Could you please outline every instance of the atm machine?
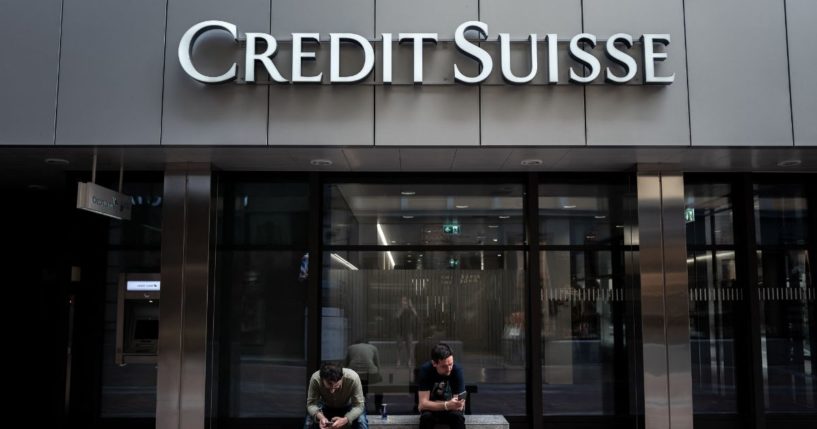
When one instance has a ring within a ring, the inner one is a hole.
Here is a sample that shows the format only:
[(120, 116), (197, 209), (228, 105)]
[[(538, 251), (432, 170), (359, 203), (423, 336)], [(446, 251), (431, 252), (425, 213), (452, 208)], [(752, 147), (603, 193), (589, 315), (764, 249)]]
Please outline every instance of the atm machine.
[(159, 327), (160, 274), (156, 273), (123, 273), (119, 275), (117, 313), (117, 327), (115, 360), (118, 365), (125, 365), (131, 363), (156, 363)]

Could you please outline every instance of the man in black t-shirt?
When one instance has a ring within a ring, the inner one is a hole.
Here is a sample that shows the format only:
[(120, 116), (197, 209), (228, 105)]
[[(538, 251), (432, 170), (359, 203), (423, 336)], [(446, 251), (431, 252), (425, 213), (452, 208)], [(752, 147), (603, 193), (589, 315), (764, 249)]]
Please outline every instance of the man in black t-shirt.
[(451, 429), (464, 429), (465, 427), (463, 411), (465, 407), (465, 399), (459, 399), (458, 394), (465, 391), (465, 386), (462, 368), (454, 364), (454, 359), (451, 349), (447, 344), (439, 343), (431, 349), (431, 360), (420, 367), (418, 371), (418, 408), (421, 414), (420, 423), (420, 429), (432, 429), (436, 423), (448, 424)]

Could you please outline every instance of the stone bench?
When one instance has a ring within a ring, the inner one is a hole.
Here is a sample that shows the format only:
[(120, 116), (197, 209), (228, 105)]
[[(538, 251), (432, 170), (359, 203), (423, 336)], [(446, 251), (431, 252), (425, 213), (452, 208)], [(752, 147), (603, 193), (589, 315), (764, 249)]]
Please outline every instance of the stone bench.
[[(381, 419), (379, 415), (369, 415), (368, 420), (369, 428), (376, 429), (418, 429), (420, 417), (419, 415), (389, 415), (387, 420)], [(465, 415), (465, 424), (468, 429), (509, 429), (509, 424), (505, 418), (501, 415)], [(436, 428), (447, 428), (447, 425), (437, 425)]]

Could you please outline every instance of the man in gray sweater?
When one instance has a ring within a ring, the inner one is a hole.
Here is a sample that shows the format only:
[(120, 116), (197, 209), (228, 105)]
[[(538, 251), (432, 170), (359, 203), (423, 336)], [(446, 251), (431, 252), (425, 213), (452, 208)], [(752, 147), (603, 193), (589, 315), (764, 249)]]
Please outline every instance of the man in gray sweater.
[(305, 429), (315, 429), (315, 423), (319, 429), (342, 429), (348, 426), (354, 429), (368, 429), (368, 421), (365, 413), (364, 398), (361, 382), (358, 374), (354, 371), (336, 364), (324, 363), (319, 370), (312, 374), (309, 382), (307, 400), (307, 408), (308, 414), (305, 424)]

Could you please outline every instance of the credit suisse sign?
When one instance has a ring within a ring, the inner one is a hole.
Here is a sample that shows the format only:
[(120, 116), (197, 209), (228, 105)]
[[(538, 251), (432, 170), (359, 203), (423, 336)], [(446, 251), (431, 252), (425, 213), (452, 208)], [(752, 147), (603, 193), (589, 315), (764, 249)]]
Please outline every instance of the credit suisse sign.
[[(206, 84), (218, 84), (233, 81), (245, 83), (320, 83), (324, 81), (324, 71), (306, 76), (302, 66), (304, 62), (316, 60), (316, 52), (309, 49), (320, 43), (320, 33), (292, 33), (291, 78), (286, 80), (272, 60), (278, 51), (278, 41), (271, 34), (251, 32), (240, 34), (236, 25), (225, 21), (209, 20), (193, 25), (183, 34), (178, 47), (178, 57), (182, 68), (191, 78)], [(605, 82), (611, 84), (625, 84), (632, 81), (639, 70), (639, 58), (645, 85), (668, 85), (674, 83), (675, 75), (657, 76), (656, 63), (668, 59), (668, 53), (655, 47), (670, 45), (670, 34), (643, 34), (637, 39), (641, 45), (640, 55), (632, 55), (630, 51), (636, 43), (632, 35), (624, 33), (615, 34), (600, 42), (594, 34), (580, 33), (569, 39), (569, 54), (576, 63), (569, 66), (569, 82), (579, 84), (589, 84), (603, 75)], [(528, 84), (539, 74), (538, 44), (542, 43), (547, 45), (547, 70), (543, 71), (549, 84), (558, 84), (560, 66), (557, 34), (548, 34), (541, 38), (536, 34), (530, 34), (526, 42), (512, 42), (509, 33), (499, 33), (495, 41), (499, 46), (499, 65), (504, 81), (510, 84)], [(329, 33), (329, 83), (347, 84), (364, 81), (372, 74), (375, 64), (374, 43), (360, 35), (352, 33)], [(455, 63), (452, 71), (456, 82), (464, 84), (481, 84), (491, 75), (497, 61), (482, 45), (489, 42), (488, 24), (478, 21), (468, 21), (458, 26), (455, 32), (454, 42), (461, 53), (479, 65), (476, 73), (468, 74)], [(203, 34), (211, 31), (226, 31), (244, 48), (242, 76), (237, 63), (225, 64), (225, 71), (218, 75), (206, 75), (197, 69), (192, 59), (192, 52), (197, 39)], [(413, 83), (423, 85), (423, 52), (427, 44), (436, 44), (439, 38), (437, 33), (397, 33), (381, 33), (382, 84), (391, 84), (393, 79), (393, 42), (413, 44)], [(341, 44), (355, 44), (363, 53), (363, 63), (352, 73), (341, 74)], [(511, 43), (529, 43), (529, 66), (525, 74), (516, 74), (511, 68)], [(593, 52), (599, 44), (603, 45), (603, 53), (614, 67), (604, 66)], [(267, 76), (259, 76), (256, 71), (258, 65), (263, 72)]]

